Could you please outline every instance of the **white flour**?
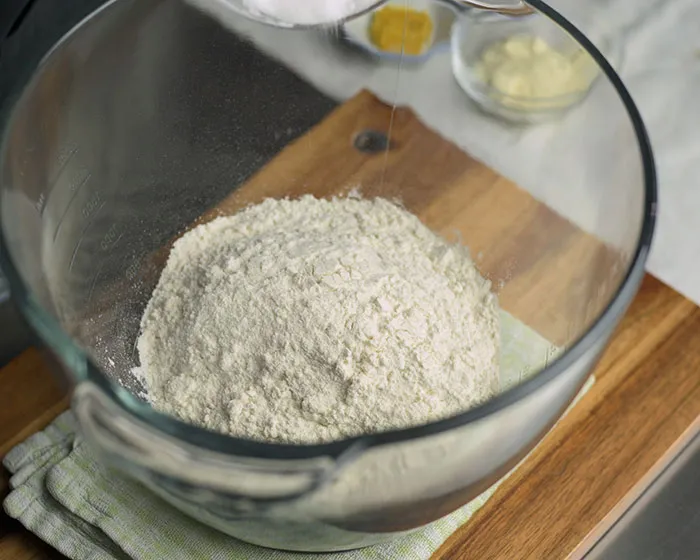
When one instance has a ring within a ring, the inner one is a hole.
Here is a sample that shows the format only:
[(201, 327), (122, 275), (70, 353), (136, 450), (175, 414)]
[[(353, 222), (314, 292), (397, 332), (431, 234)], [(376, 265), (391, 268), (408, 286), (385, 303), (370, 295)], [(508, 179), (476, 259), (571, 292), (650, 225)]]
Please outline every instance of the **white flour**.
[(187, 233), (177, 241), (142, 319), (142, 333), (138, 341), (141, 369), (153, 406), (193, 423), (231, 435), (259, 440), (294, 443), (316, 443), (366, 433), (421, 424), (465, 410), (491, 397), (499, 389), (499, 331), (497, 302), (463, 247), (450, 244), (427, 229), (414, 215), (386, 200), (340, 199), (320, 200), (308, 195), (296, 200), (267, 200), (231, 216), (216, 219)]
[(244, 6), (254, 14), (260, 14), (271, 17), (283, 23), (308, 25), (328, 24), (338, 22), (367, 9), (377, 4), (378, 0), (250, 0), (243, 0)]

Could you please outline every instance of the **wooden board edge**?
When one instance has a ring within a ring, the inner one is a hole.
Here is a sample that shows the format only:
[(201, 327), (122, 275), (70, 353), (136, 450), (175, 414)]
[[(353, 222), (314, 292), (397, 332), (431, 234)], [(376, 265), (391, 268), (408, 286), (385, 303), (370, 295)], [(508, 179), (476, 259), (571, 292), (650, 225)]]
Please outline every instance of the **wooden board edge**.
[(631, 508), (642, 496), (647, 490), (668, 468), (700, 432), (700, 415), (681, 435), (671, 446), (663, 456), (659, 458), (652, 467), (589, 533), (574, 550), (567, 556), (565, 560), (584, 560), (594, 547)]

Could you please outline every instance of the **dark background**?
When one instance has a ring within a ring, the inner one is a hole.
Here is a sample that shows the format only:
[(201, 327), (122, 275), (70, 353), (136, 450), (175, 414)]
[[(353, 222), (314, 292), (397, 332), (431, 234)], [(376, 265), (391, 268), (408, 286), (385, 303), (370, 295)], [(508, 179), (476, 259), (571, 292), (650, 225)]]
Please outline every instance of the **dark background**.
[[(106, 0), (0, 0), (0, 128), (7, 117), (8, 107), (16, 92), (18, 84), (22, 82), (51, 47), (66, 31), (102, 4)], [(0, 270), (0, 366), (4, 365), (34, 341), (33, 335), (10, 299), (9, 289)]]

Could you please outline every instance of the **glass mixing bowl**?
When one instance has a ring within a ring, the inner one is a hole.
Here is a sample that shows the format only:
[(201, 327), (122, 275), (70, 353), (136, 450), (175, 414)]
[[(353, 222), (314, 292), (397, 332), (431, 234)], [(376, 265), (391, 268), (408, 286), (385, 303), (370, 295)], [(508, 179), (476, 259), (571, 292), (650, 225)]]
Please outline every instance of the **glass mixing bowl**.
[[(73, 408), (85, 438), (104, 460), (197, 519), (248, 542), (279, 548), (311, 551), (351, 549), (390, 539), (442, 517), (477, 496), (524, 457), (562, 414), (585, 380), (638, 287), (651, 240), (656, 204), (652, 153), (639, 114), (619, 78), (591, 43), (552, 9), (537, 0), (531, 4), (573, 36), (599, 64), (602, 75), (587, 98), (559, 121), (531, 128), (513, 127), (472, 110), (452, 77), (449, 52), (405, 71), (399, 61), (379, 61), (348, 52), (325, 32), (273, 28), (234, 16), (223, 26), (207, 14), (174, 0), (115, 0), (91, 16), (54, 47), (4, 110), (0, 168), (1, 256), (14, 298), (74, 384)], [(141, 316), (173, 239), (194, 224), (264, 198), (348, 192), (357, 187), (366, 195), (399, 198), (431, 228), (470, 247), (479, 266), (498, 291), (501, 306), (513, 321), (557, 349), (545, 352), (495, 398), (461, 414), (432, 424), (318, 445), (277, 445), (236, 439), (188, 425), (151, 409), (131, 369), (139, 363), (135, 348)]]
[[(554, 21), (537, 11), (531, 15), (514, 17), (481, 10), (470, 10), (462, 15), (452, 29), (452, 65), (455, 78), (465, 92), (485, 111), (516, 122), (535, 123), (560, 117), (587, 96), (600, 72), (598, 66), (576, 39)], [(570, 91), (555, 95), (522, 97), (503, 90), (485, 81), (479, 70), (485, 50), (514, 37), (538, 37), (558, 52), (576, 64), (579, 78)], [(610, 62), (617, 63), (619, 56), (616, 43), (607, 35), (590, 37)]]

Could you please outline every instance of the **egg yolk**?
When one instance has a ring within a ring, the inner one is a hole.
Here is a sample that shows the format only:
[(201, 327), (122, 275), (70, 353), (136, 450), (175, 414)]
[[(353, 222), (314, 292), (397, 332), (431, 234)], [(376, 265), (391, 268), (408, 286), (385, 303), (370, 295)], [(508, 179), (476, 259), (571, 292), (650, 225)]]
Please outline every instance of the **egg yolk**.
[(387, 6), (375, 12), (370, 25), (370, 39), (377, 48), (387, 52), (398, 53), (402, 52), (409, 55), (419, 55), (423, 53), (432, 34), (433, 28), (433, 23), (428, 13), (404, 7), (392, 6)]

